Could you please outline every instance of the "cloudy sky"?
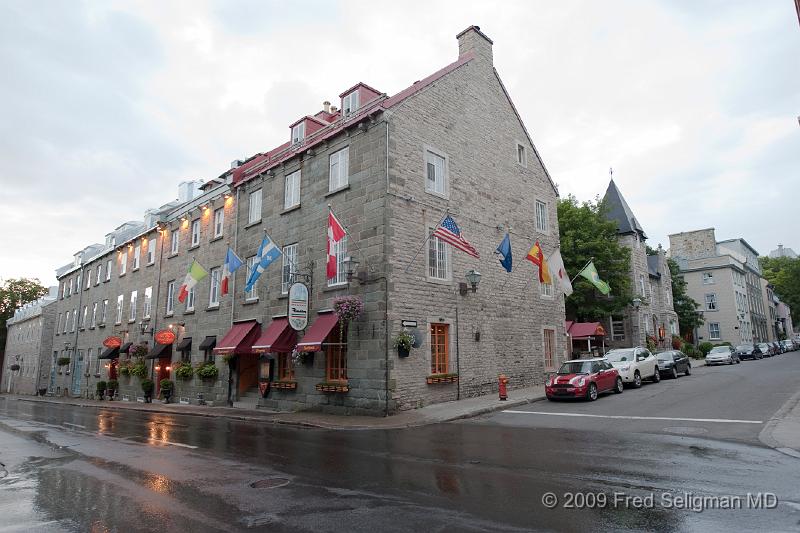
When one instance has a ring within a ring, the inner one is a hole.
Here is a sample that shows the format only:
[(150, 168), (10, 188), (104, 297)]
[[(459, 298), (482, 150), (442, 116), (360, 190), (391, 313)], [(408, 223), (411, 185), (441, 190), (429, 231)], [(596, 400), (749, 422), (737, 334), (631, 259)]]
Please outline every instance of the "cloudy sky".
[(764, 255), (779, 242), (800, 251), (800, 224), (796, 215), (800, 195), (800, 26), (792, 0), (734, 1), (728, 0), (501, 2), (398, 2), (160, 1), (136, 2), (22, 1), (0, 0), (0, 202), (5, 228), (0, 234), (0, 278), (36, 276), (46, 283), (55, 283), (53, 270), (124, 221), (140, 219), (145, 209), (175, 199), (180, 180), (217, 177), (233, 161), (273, 147), (288, 139), (288, 125), (360, 80), (390, 95), (457, 58), (456, 33), (475, 23), (494, 40), (495, 63), (561, 192), (586, 200), (605, 193), (609, 168), (654, 245), (668, 245), (668, 233), (714, 226), (719, 239), (743, 236)]

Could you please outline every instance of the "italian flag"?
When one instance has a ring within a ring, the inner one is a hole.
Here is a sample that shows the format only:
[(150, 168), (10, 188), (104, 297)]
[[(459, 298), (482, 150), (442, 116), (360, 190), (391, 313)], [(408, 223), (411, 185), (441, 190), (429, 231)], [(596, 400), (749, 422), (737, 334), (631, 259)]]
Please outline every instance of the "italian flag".
[(184, 303), (190, 290), (202, 279), (208, 275), (208, 273), (194, 258), (188, 269), (188, 271), (183, 283), (180, 288), (178, 298), (179, 302)]

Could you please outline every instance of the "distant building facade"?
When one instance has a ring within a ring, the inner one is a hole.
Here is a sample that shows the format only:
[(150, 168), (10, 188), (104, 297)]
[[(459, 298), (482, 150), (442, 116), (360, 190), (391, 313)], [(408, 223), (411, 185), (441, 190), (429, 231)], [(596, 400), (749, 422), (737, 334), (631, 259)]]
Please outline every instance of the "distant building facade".
[(55, 314), (56, 287), (52, 287), (48, 295), (15, 310), (14, 316), (7, 321), (7, 330), (5, 368), (3, 374), (3, 379), (0, 383), (0, 392), (35, 395), (40, 388), (47, 388), (47, 380), (50, 370), (49, 355), (52, 351), (52, 344)]
[(798, 257), (794, 250), (790, 248), (785, 248), (782, 244), (778, 244), (777, 248), (769, 253), (769, 257), (772, 258), (787, 257), (793, 259)]

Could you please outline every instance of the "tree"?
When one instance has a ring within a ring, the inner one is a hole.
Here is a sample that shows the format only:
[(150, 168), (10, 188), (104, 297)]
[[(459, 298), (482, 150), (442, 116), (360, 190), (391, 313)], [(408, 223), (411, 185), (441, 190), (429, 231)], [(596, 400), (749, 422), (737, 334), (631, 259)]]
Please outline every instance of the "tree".
[(686, 291), (686, 282), (681, 274), (677, 262), (672, 259), (668, 259), (667, 262), (671, 276), (671, 282), (673, 298), (673, 307), (678, 316), (680, 334), (687, 339), (687, 334), (694, 335), (695, 329), (703, 324), (704, 320), (701, 314), (697, 310), (699, 304), (688, 295)]
[(775, 258), (765, 257), (760, 257), (759, 260), (764, 278), (768, 280), (774, 287), (774, 292), (779, 296), (780, 300), (790, 307), (795, 314), (800, 313), (800, 258), (780, 257)]
[(4, 360), (7, 332), (7, 320), (13, 317), (14, 311), (19, 307), (29, 302), (34, 301), (48, 293), (48, 289), (42, 285), (37, 278), (30, 279), (24, 278), (6, 280), (0, 287), (0, 366)]
[(576, 198), (572, 195), (558, 202), (558, 216), (560, 232), (561, 252), (568, 275), (575, 276), (592, 259), (601, 279), (610, 285), (611, 291), (607, 297), (603, 295), (590, 283), (580, 276), (573, 282), (574, 292), (565, 301), (567, 319), (581, 321), (597, 321), (621, 311), (632, 302), (630, 271), (631, 251), (618, 243), (616, 223), (606, 218), (604, 209), (600, 201), (578, 203)]

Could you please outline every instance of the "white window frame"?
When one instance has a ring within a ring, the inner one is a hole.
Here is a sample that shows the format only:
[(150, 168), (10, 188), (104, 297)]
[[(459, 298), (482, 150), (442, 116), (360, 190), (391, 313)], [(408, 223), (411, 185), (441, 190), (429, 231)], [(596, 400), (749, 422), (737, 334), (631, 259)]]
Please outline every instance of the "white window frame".
[(63, 332), (64, 335), (68, 332), (69, 316), (70, 314), (68, 310), (64, 315)]
[(221, 271), (221, 267), (216, 267), (211, 269), (210, 268), (209, 277), (210, 281), (209, 294), (209, 307), (218, 307), (220, 303), (220, 293)]
[(300, 143), (305, 139), (305, 121), (302, 121), (292, 127), (291, 132), (291, 143), (292, 145)]
[(360, 101), (358, 88), (346, 95), (342, 98), (342, 115), (347, 116), (357, 111), (359, 108)]
[(107, 316), (107, 312), (109, 300), (108, 299), (104, 299), (103, 301), (101, 315), (101, 319), (100, 324), (104, 325), (106, 322)]
[(91, 288), (91, 275), (92, 269), (87, 269), (86, 272), (86, 284), (85, 289), (87, 289), (87, 290)]
[(170, 280), (172, 281), (168, 281), (167, 286), (166, 305), (165, 312), (168, 316), (174, 313), (175, 289), (175, 280)]
[(706, 311), (717, 311), (718, 307), (716, 297), (716, 293), (705, 293), (705, 307)]
[[(246, 259), (246, 273), (245, 284), (250, 277), (252, 272), (255, 267), (257, 263), (257, 256), (251, 256)], [(259, 300), (258, 291), (258, 284), (255, 284), (250, 291), (245, 292), (245, 301), (250, 302)]]
[(186, 301), (186, 311), (194, 311), (195, 309), (196, 290), (196, 286), (189, 289)]
[(153, 265), (155, 262), (155, 248), (154, 244), (155, 242), (155, 238), (147, 239), (147, 246), (146, 250), (147, 256), (147, 265)]
[(702, 275), (702, 283), (703, 285), (707, 285), (714, 284), (714, 280), (713, 273), (708, 272), (704, 272)]
[(152, 286), (146, 288), (144, 292), (143, 307), (143, 318), (148, 320), (151, 316), (152, 308)]
[(262, 189), (259, 188), (249, 194), (248, 215), (248, 223), (250, 224), (258, 222), (262, 219)]
[(126, 274), (127, 270), (128, 253), (127, 248), (125, 250), (120, 253), (121, 262), (120, 267), (120, 271), (119, 276), (122, 276)]
[(138, 244), (134, 247), (133, 260), (132, 269), (135, 270), (139, 268), (140, 268), (140, 264), (141, 246), (142, 245)]
[(524, 144), (517, 142), (516, 145), (516, 160), (517, 164), (527, 168), (527, 150)]
[[(451, 280), (451, 255), (450, 246), (444, 241), (433, 235), (434, 228), (430, 227), (428, 229), (429, 240), (426, 253), (426, 275), (429, 280), (443, 281), (447, 281)], [(431, 254), (435, 254), (436, 260), (436, 265), (431, 265)]]
[(88, 305), (84, 305), (83, 308), (81, 316), (80, 327), (81, 330), (85, 329), (88, 316)]
[(285, 176), (284, 205), (284, 209), (289, 209), (300, 205), (301, 170), (298, 170)]
[[(424, 154), (424, 169), (425, 189), (428, 193), (446, 198), (449, 196), (448, 189), (449, 181), (448, 176), (449, 162), (448, 155), (426, 146)], [(434, 180), (430, 181), (430, 166), (432, 165), (434, 169)], [(437, 165), (442, 159), (441, 168)]]
[(199, 218), (192, 221), (190, 226), (191, 230), (191, 242), (190, 247), (194, 247), (199, 246), (200, 242), (200, 220)]
[(330, 154), (329, 161), (329, 192), (335, 191), (345, 187), (349, 184), (349, 146)]
[(67, 294), (67, 296), (69, 296), (73, 293), (74, 279), (75, 278), (70, 278), (69, 283), (69, 288)]
[(346, 285), (347, 283), (347, 276), (344, 267), (343, 262), (347, 255), (347, 244), (348, 236), (346, 235), (337, 242), (333, 244), (333, 251), (335, 255), (337, 263), (337, 274), (335, 278), (331, 278), (327, 280), (328, 287)]
[(548, 204), (545, 202), (539, 200), (535, 200), (535, 214), (536, 230), (542, 233), (548, 233), (549, 229), (548, 210)]
[(77, 328), (78, 316), (78, 309), (74, 307), (73, 312), (73, 318), (72, 323), (71, 332), (75, 332)]
[(121, 324), (124, 306), (124, 295), (120, 294), (122, 295), (118, 295), (117, 302), (117, 311), (115, 324)]
[[(708, 327), (709, 335), (709, 340), (721, 340), (721, 333), (720, 324), (717, 322), (709, 322), (709, 329)], [(716, 330), (716, 337), (714, 332), (715, 328)]]
[(281, 290), (281, 294), (287, 294), (292, 281), (292, 273), (296, 271), (298, 245), (295, 243), (284, 246), (282, 252)]
[(92, 309), (92, 315), (90, 325), (91, 328), (95, 328), (97, 324), (97, 318), (98, 302), (93, 302)]
[(214, 216), (213, 220), (214, 228), (213, 236), (216, 238), (223, 236), (224, 230), (224, 206), (214, 210)]
[(540, 294), (541, 298), (548, 299), (554, 299), (554, 287), (552, 282), (550, 283), (540, 282)]
[(95, 286), (99, 285), (101, 283), (102, 279), (102, 262), (97, 264), (97, 269), (95, 282)]
[(641, 294), (642, 297), (646, 297), (646, 288), (643, 274), (640, 274), (639, 280), (640, 284)]
[(137, 315), (137, 305), (138, 295), (136, 290), (132, 290), (131, 293), (129, 305), (129, 322), (135, 322)]
[(112, 272), (112, 261), (113, 260), (109, 259), (106, 264), (106, 270), (105, 281), (110, 281)]
[(171, 255), (176, 255), (179, 251), (180, 229), (175, 229), (171, 231), (171, 246), (170, 251)]

